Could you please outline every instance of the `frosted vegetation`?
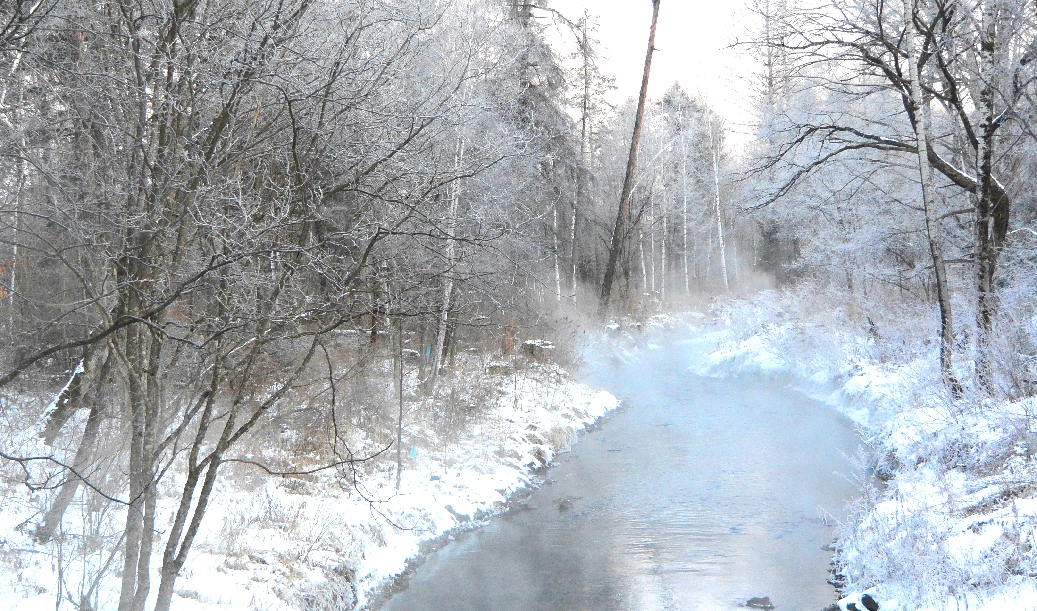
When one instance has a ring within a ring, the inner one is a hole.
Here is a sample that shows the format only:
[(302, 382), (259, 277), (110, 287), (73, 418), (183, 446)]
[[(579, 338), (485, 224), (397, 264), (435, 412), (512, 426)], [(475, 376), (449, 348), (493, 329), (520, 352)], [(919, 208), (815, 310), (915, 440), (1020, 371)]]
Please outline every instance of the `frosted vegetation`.
[[(320, 451), (326, 432), (292, 419), (280, 421), (278, 434), (264, 435), (261, 446), (248, 444), (241, 449), (248, 460), (285, 465), (290, 474), (271, 476), (243, 464), (230, 464), (207, 514), (189, 565), (178, 578), (174, 608), (205, 610), (232, 608), (277, 609), (349, 609), (380, 599), (392, 586), (393, 580), (421, 550), (430, 550), (456, 530), (475, 527), (508, 509), (507, 502), (515, 491), (537, 485), (556, 452), (568, 450), (582, 429), (618, 404), (614, 396), (576, 383), (559, 367), (518, 358), (494, 364), (500, 369), (486, 376), (483, 363), (458, 363), (445, 381), (457, 394), (436, 393), (408, 403), (403, 441), (407, 448), (397, 486), (398, 464), (385, 441), (373, 438), (357, 426), (343, 432), (339, 442), (358, 455), (377, 457), (351, 468), (324, 468)], [(0, 506), (6, 553), (0, 607), (22, 611), (54, 607), (56, 583), (68, 592), (91, 586), (94, 608), (113, 608), (118, 601), (117, 580), (106, 579), (113, 546), (106, 555), (97, 553), (117, 537), (125, 512), (101, 511), (88, 505), (66, 512), (56, 556), (42, 554), (28, 525), (40, 517), (51, 498), (44, 494), (27, 495), (16, 477), (5, 483)], [(6, 405), (8, 412), (28, 420), (10, 423), (3, 436), (8, 447), (26, 456), (50, 451), (35, 434), (40, 407), (26, 403)], [(160, 514), (171, 514), (181, 478), (173, 478), (161, 488)], [(411, 397), (418, 379), (409, 375), (404, 389)], [(370, 407), (367, 417), (380, 417)], [(352, 390), (348, 380), (339, 387)]]
[[(1032, 444), (1035, 403), (1032, 397), (955, 397), (942, 385), (938, 343), (931, 339), (940, 322), (936, 314), (887, 295), (896, 310), (867, 305), (814, 285), (787, 292), (766, 291), (758, 296), (711, 308), (714, 316), (708, 324), (691, 319), (694, 336), (703, 344), (702, 357), (689, 367), (701, 375), (764, 375), (780, 380), (844, 413), (858, 424), (872, 452), (860, 462), (862, 497), (849, 523), (843, 525), (837, 547), (834, 581), (845, 596), (841, 604), (859, 602), (861, 594), (869, 593), (887, 609), (943, 609), (956, 604), (974, 609), (1028, 609), (1036, 602), (1033, 542), (1037, 513), (1031, 486), (1035, 473)], [(822, 314), (815, 310), (820, 295), (828, 306)]]
[[(740, 48), (755, 60), (752, 140), (732, 151), (720, 111), (675, 83), (659, 98), (612, 105), (593, 14), (569, 15), (519, 0), (5, 0), (0, 6), (0, 607), (23, 609), (157, 611), (225, 608), (339, 610), (376, 602), (414, 554), (497, 513), (616, 401), (571, 379), (589, 336), (639, 343), (648, 324), (678, 325), (660, 313), (698, 311), (689, 331), (705, 348), (693, 372), (710, 375), (771, 375), (826, 401), (856, 420), (870, 446), (860, 505), (837, 542), (835, 584), (858, 609), (866, 592), (887, 609), (1024, 609), (1036, 606), (1037, 440), (1037, 212), (1033, 190), (1037, 10), (1020, 0), (846, 0), (758, 2)], [(637, 164), (629, 155), (633, 125), (641, 125)]]

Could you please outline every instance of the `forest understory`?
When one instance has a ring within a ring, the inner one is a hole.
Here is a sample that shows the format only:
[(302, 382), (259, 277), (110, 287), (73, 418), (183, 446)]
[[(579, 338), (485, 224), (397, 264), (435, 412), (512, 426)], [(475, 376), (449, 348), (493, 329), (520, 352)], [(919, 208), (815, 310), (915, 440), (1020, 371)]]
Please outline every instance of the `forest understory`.
[[(368, 437), (354, 428), (337, 441), (362, 462), (336, 465), (324, 440), (329, 432), (318, 424), (287, 415), (260, 444), (241, 447), (242, 463), (226, 465), (227, 479), (216, 489), (189, 568), (179, 577), (173, 609), (207, 611), (220, 609), (341, 611), (365, 606), (385, 595), (410, 561), (456, 531), (478, 527), (507, 509), (515, 492), (537, 486), (556, 453), (566, 451), (586, 427), (619, 404), (611, 394), (574, 382), (566, 371), (540, 354), (486, 361), (470, 354), (460, 358), (444, 381), (444, 391), (419, 398), (416, 370), (404, 377), (406, 408), (401, 436), (405, 453), (397, 458), (391, 440)], [(87, 599), (98, 610), (117, 604), (119, 593), (109, 579), (125, 510), (104, 511), (88, 504), (70, 508), (52, 546), (40, 546), (33, 524), (49, 507), (46, 493), (26, 492), (18, 466), (6, 465), (0, 490), (0, 607), (14, 611), (54, 608), (60, 599)], [(37, 456), (48, 451), (34, 424), (45, 420), (46, 403), (6, 400), (6, 420), (0, 439), (5, 451)], [(392, 383), (377, 388), (368, 381), (342, 379), (338, 391), (367, 397), (367, 403), (352, 401), (354, 413), (340, 415), (344, 422), (396, 417)], [(349, 352), (370, 352), (366, 337), (351, 336), (343, 343), (359, 345)], [(160, 493), (173, 500), (183, 478), (171, 478)], [(374, 367), (392, 371), (392, 361), (376, 351)], [(172, 516), (176, 507), (169, 502), (159, 504), (159, 516)], [(68, 448), (54, 457), (70, 463), (76, 448)], [(257, 465), (278, 465), (287, 475), (272, 474)], [(155, 527), (161, 533), (171, 526), (160, 518)]]

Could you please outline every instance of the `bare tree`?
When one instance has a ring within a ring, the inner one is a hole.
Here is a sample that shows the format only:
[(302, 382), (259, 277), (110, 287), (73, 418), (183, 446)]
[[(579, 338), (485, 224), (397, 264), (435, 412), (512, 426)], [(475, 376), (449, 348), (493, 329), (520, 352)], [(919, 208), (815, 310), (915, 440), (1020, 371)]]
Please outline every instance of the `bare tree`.
[[(76, 321), (55, 338), (52, 317), (20, 320), (35, 344), (0, 375), (2, 386), (53, 355), (69, 355), (80, 361), (50, 416), (46, 434), (53, 440), (76, 410), (91, 409), (63, 484), (36, 533), (41, 541), (49, 540), (77, 489), (102, 490), (91, 468), (103, 430), (125, 440), (119, 466), (128, 474), (123, 493), (106, 492), (106, 499), (124, 506), (120, 610), (139, 611), (154, 593), (151, 569), (158, 544), (161, 554), (156, 609), (168, 610), (176, 579), (187, 561), (222, 468), (232, 452), (288, 400), (294, 387), (312, 383), (315, 357), (330, 332), (368, 312), (385, 315), (384, 295), (363, 299), (374, 261), (389, 254), (388, 245), (438, 235), (437, 193), (458, 188), (459, 168), (438, 164), (441, 125), (457, 112), (455, 95), (472, 76), (464, 57), (427, 75), (422, 61), (443, 12), (365, 10), (352, 3), (156, 1), (79, 7), (65, 25), (83, 34), (51, 42), (66, 55), (34, 59), (24, 83), (49, 86), (34, 108), (36, 126), (68, 125), (69, 132), (41, 129), (46, 138), (18, 145), (17, 156), (29, 160), (40, 197), (31, 202), (29, 221), (5, 229), (33, 262), (48, 259), (62, 266), (54, 275), (77, 289), (67, 299), (43, 286), (21, 290), (28, 303), (49, 304), (57, 320)], [(155, 542), (159, 484), (171, 470), (185, 475), (163, 541)], [(474, 177), (501, 162), (501, 152), (484, 146), (462, 172)], [(100, 410), (102, 392), (114, 403)], [(431, 283), (440, 273), (435, 270), (419, 282)]]
[[(901, 108), (892, 114), (868, 119), (827, 107), (795, 116), (786, 112), (787, 124), (780, 129), (781, 141), (761, 164), (758, 172), (785, 164), (786, 176), (760, 203), (762, 207), (790, 194), (793, 187), (824, 166), (849, 158), (881, 165), (904, 154), (918, 156), (920, 149), (934, 175), (975, 202), (945, 211), (932, 210), (935, 217), (971, 214), (977, 219), (971, 244), (962, 246), (977, 272), (976, 310), (979, 353), (977, 371), (986, 367), (983, 347), (995, 309), (991, 288), (1000, 250), (1005, 246), (1010, 222), (1011, 193), (996, 175), (996, 133), (1018, 114), (1018, 106), (1031, 82), (1031, 49), (1024, 18), (1011, 22), (997, 3), (978, 3), (983, 19), (964, 18), (959, 2), (935, 0), (917, 6), (912, 24), (919, 37), (918, 62), (909, 62), (905, 30), (896, 24), (897, 14), (882, 2), (853, 6), (837, 1), (824, 8), (791, 10), (784, 19), (791, 38), (766, 43), (779, 46), (796, 66), (801, 82), (831, 91), (858, 105), (866, 100), (886, 108), (896, 102)], [(942, 112), (935, 116), (947, 126), (929, 130), (929, 142), (917, 141), (928, 103), (913, 94), (912, 72), (917, 71), (921, 97), (933, 100)], [(1008, 66), (1001, 58), (1008, 56), (998, 51), (1014, 44), (1020, 51)], [(939, 230), (934, 224), (931, 234), (938, 238)], [(905, 137), (904, 127), (910, 128), (911, 138)]]
[(920, 57), (917, 51), (915, 24), (916, 6), (912, 0), (904, 0), (904, 9), (906, 58), (909, 70), (911, 107), (915, 118), (913, 126), (916, 137), (916, 144), (927, 236), (935, 273), (941, 325), (941, 343), (940, 356), (941, 372), (948, 386), (960, 393), (960, 387), (953, 373), (954, 332), (951, 301), (943, 252), (943, 240), (936, 209), (936, 190), (928, 153), (931, 130), (930, 108), (924, 97), (919, 67)]
[(0, 54), (13, 50), (24, 48), (24, 44), (43, 20), (55, 9), (60, 0), (11, 0), (0, 5)]
[(629, 202), (634, 182), (634, 178), (637, 162), (637, 154), (645, 108), (652, 55), (655, 49), (654, 45), (660, 0), (653, 0), (653, 12), (643, 76), (638, 102), (622, 191), (615, 224), (609, 246), (609, 255), (600, 292), (598, 311), (600, 316), (605, 316), (608, 310), (616, 269), (626, 236), (626, 220), (629, 215)]

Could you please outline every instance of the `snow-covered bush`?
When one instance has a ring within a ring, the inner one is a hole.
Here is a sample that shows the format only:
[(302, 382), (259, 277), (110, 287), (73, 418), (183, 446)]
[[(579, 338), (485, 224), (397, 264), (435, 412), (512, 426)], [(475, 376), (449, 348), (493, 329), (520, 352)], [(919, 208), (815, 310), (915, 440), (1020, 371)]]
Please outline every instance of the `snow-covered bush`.
[[(936, 310), (891, 291), (873, 291), (865, 298), (850, 299), (844, 292), (803, 284), (795, 289), (715, 304), (713, 327), (702, 331), (709, 343), (695, 369), (710, 375), (757, 372), (780, 378), (841, 410), (858, 423), (872, 454), (866, 460), (870, 474), (850, 522), (842, 525), (836, 569), (850, 602), (866, 591), (903, 611), (967, 606), (971, 609), (1030, 609), (1037, 599), (1037, 400), (1025, 397), (1027, 385), (1006, 382), (1008, 374), (1026, 379), (1019, 360), (1001, 362), (999, 385), (992, 393), (973, 378), (967, 331), (959, 334), (958, 373), (966, 388), (961, 397), (952, 396), (939, 377)], [(1002, 328), (1013, 329), (1012, 340), (997, 345), (1017, 359), (1033, 332), (1022, 321), (1035, 303), (1022, 295), (1006, 296)], [(968, 319), (968, 301), (955, 303), (960, 319)]]

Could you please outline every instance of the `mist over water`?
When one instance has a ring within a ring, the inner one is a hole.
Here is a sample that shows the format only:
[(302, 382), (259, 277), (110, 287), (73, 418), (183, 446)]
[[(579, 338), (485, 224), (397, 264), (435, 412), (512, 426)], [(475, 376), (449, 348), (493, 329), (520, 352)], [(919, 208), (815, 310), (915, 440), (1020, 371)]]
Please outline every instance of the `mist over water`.
[(753, 596), (769, 596), (777, 609), (820, 609), (834, 601), (835, 591), (826, 582), (831, 554), (821, 549), (833, 539), (835, 520), (844, 520), (847, 503), (858, 495), (851, 462), (860, 445), (851, 423), (833, 411), (774, 383), (743, 379), (704, 379), (687, 373), (688, 352), (695, 349), (692, 342), (673, 342), (630, 363), (603, 356), (584, 367), (587, 382), (609, 389), (625, 404), (596, 431), (587, 434), (548, 474), (549, 482), (527, 499), (528, 509), (515, 510), (486, 527), (464, 535), (427, 559), (410, 578), (409, 586), (383, 607), (390, 610), (576, 610), (737, 609)]

